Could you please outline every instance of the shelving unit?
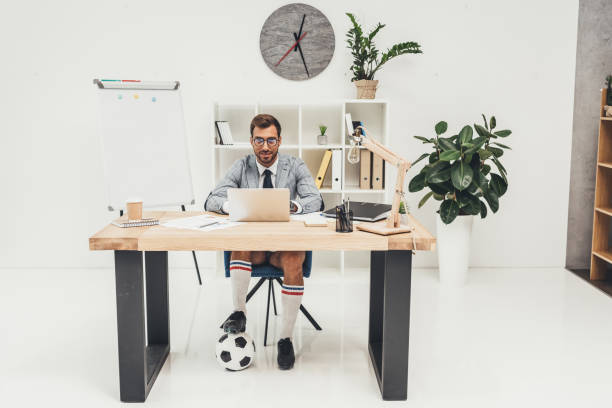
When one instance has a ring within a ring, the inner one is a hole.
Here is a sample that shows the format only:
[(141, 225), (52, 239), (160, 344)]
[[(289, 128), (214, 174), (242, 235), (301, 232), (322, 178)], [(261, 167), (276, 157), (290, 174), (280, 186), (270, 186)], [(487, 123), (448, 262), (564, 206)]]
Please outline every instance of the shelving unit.
[(590, 276), (591, 280), (607, 280), (607, 270), (612, 262), (612, 250), (609, 239), (610, 227), (612, 219), (612, 118), (605, 117), (604, 106), (606, 105), (607, 91), (604, 87), (601, 92), (601, 102), (596, 173), (595, 196), (591, 261)]
[[(345, 113), (351, 113), (352, 119), (362, 121), (370, 133), (384, 144), (388, 144), (389, 116), (389, 103), (384, 100), (340, 100), (317, 103), (270, 103), (264, 102), (248, 104), (218, 102), (214, 104), (213, 119), (210, 129), (215, 144), (212, 150), (211, 166), (215, 184), (222, 178), (234, 161), (252, 152), (249, 127), (253, 116), (260, 113), (269, 113), (280, 121), (282, 142), (279, 152), (301, 158), (308, 167), (313, 177), (317, 174), (323, 155), (327, 149), (341, 150), (344, 158), (342, 168), (342, 182), (340, 190), (331, 190), (331, 164), (320, 190), (327, 209), (339, 204), (346, 198), (356, 201), (366, 201), (383, 202), (388, 201), (386, 190), (367, 190), (359, 188), (360, 164), (350, 164), (347, 157), (351, 146), (346, 138)], [(369, 263), (369, 253), (351, 252), (349, 257), (343, 252), (318, 253), (313, 260), (315, 268), (332, 268), (344, 273), (345, 265), (349, 267), (366, 267)], [(219, 145), (214, 121), (228, 121), (235, 145)], [(327, 126), (328, 145), (317, 145), (317, 137), (321, 123)], [(386, 181), (393, 180), (391, 166), (385, 166)]]

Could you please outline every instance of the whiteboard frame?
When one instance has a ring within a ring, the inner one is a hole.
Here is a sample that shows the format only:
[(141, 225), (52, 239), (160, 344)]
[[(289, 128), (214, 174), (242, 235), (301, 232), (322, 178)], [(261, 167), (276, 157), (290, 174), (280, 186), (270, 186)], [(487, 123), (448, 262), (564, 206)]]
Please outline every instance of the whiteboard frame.
[[(108, 82), (98, 79), (93, 79), (93, 83), (101, 90), (114, 90), (118, 89), (135, 90), (158, 90), (179, 91), (180, 81), (144, 81), (122, 80), (112, 80), (112, 82)], [(194, 206), (195, 200), (192, 172), (189, 154), (187, 135), (185, 131), (184, 139), (185, 145), (185, 159), (191, 186), (191, 199), (186, 202), (175, 202), (160, 204), (156, 204), (147, 208), (152, 208), (170, 206), (181, 206), (189, 204)], [(110, 182), (107, 169), (106, 169), (104, 141), (101, 134), (99, 139), (105, 172), (107, 196), (110, 200)], [(111, 212), (117, 210), (126, 210), (125, 206), (120, 208), (116, 208), (109, 204), (106, 208)], [(182, 100), (181, 102), (181, 109), (183, 112), (183, 122), (184, 120), (184, 112), (182, 108)]]

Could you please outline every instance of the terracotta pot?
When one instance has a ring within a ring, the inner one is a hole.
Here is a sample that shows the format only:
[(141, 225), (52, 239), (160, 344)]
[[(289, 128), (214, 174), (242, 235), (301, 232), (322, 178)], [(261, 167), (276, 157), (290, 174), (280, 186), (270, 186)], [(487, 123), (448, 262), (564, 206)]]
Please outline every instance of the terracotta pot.
[(379, 80), (359, 80), (353, 82), (357, 89), (357, 99), (375, 99), (376, 90), (378, 85)]

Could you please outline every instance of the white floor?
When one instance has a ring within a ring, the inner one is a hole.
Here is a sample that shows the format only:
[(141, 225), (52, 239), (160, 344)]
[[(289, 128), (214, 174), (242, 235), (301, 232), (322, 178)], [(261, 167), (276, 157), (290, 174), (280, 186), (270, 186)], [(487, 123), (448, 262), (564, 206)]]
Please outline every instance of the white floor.
[[(347, 271), (345, 277), (323, 272), (307, 280), (304, 303), (325, 330), (317, 332), (301, 317), (295, 334), (298, 358), (295, 369), (283, 373), (276, 368), (276, 346), (262, 347), (266, 291), (261, 292), (250, 302), (248, 331), (255, 339), (258, 351), (255, 365), (242, 372), (230, 373), (219, 368), (214, 357), (214, 344), (220, 333), (218, 327), (230, 309), (229, 281), (206, 271), (203, 288), (198, 287), (193, 269), (171, 270), (171, 332), (172, 352), (147, 400), (147, 405), (159, 407), (313, 406), (508, 407), (610, 407), (612, 375), (612, 299), (563, 269), (479, 269), (470, 271), (470, 283), (463, 289), (440, 288), (435, 270), (417, 270), (413, 272), (408, 402), (383, 402), (367, 354), (368, 275), (362, 270)], [(119, 406), (114, 279), (112, 270), (19, 270), (0, 270), (0, 351), (0, 407), (41, 406), (107, 407)], [(278, 326), (272, 317), (273, 342)]]

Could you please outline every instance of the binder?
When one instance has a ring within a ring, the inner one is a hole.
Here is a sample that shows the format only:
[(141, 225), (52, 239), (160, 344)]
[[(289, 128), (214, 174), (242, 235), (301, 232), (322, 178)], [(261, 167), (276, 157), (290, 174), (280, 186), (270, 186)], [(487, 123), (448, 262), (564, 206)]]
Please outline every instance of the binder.
[(371, 179), (372, 175), (372, 153), (364, 148), (360, 152), (360, 189), (372, 189), (372, 183)]
[(332, 152), (331, 150), (327, 150), (324, 155), (319, 169), (316, 176), (315, 181), (317, 188), (321, 189), (330, 161), (332, 157)]
[(342, 154), (343, 156), (342, 150), (335, 149), (337, 150), (333, 150), (332, 157), (332, 190), (336, 191), (340, 191), (342, 187), (341, 188), (342, 172)]
[(372, 163), (372, 189), (378, 190), (379, 188), (380, 190), (384, 189), (384, 160), (379, 156), (373, 154)]

